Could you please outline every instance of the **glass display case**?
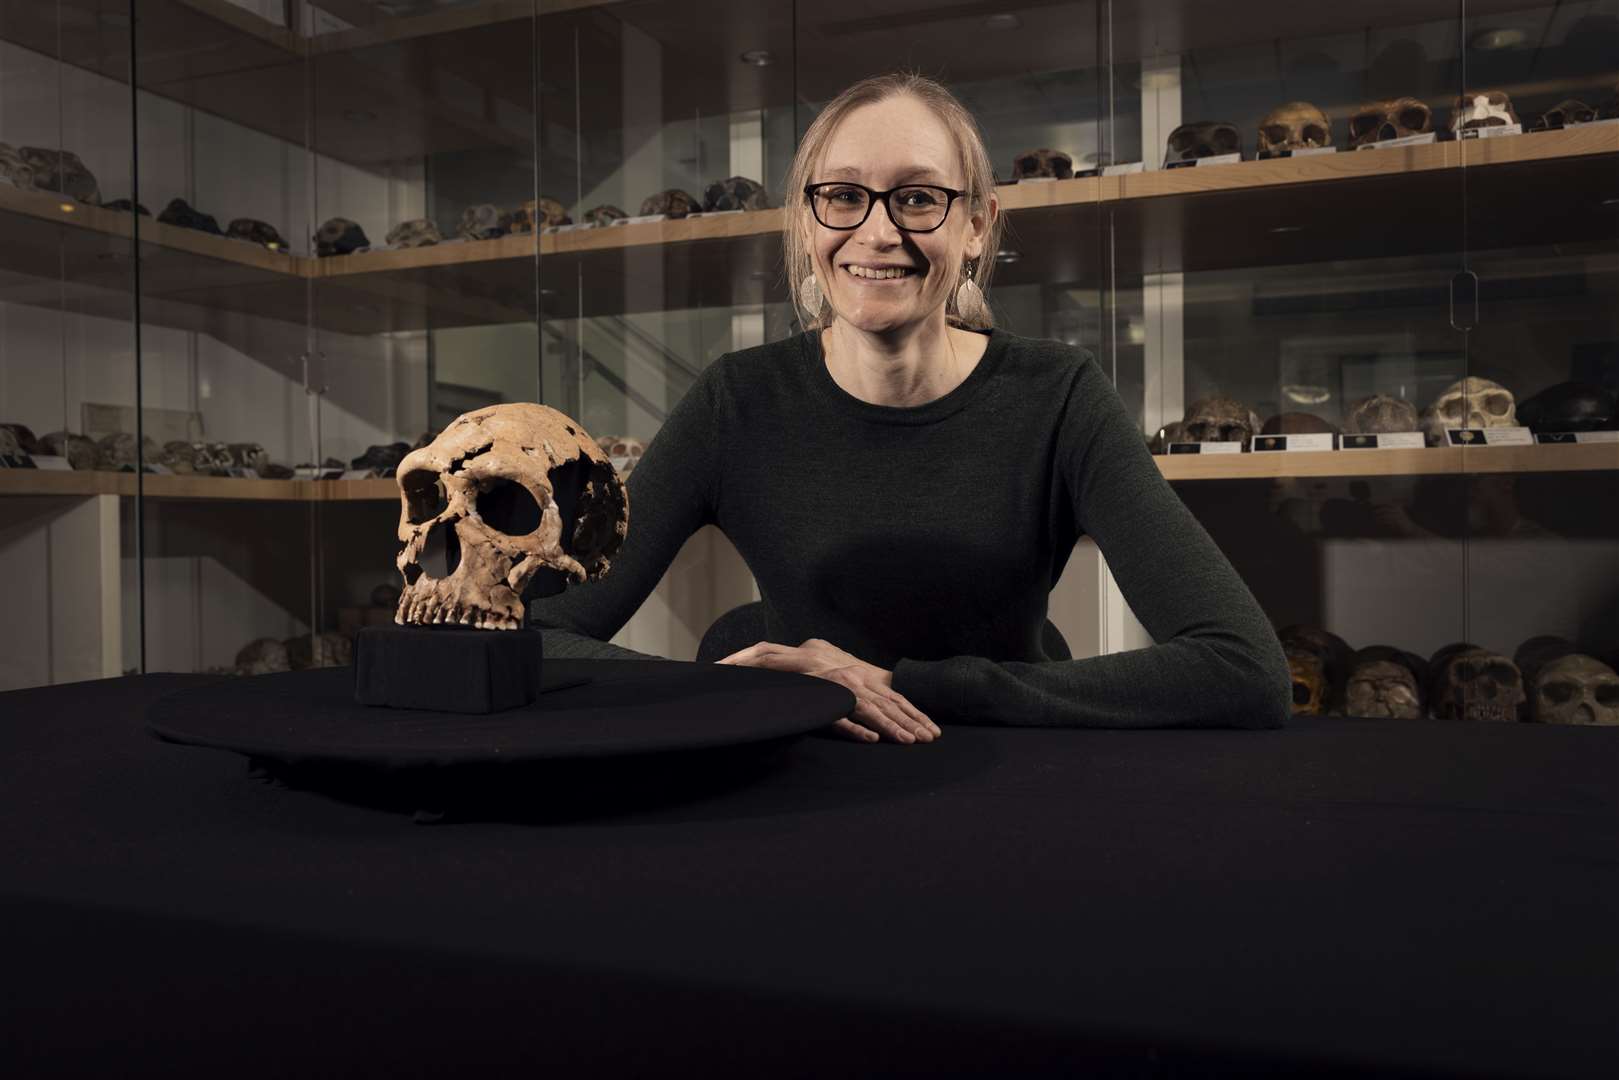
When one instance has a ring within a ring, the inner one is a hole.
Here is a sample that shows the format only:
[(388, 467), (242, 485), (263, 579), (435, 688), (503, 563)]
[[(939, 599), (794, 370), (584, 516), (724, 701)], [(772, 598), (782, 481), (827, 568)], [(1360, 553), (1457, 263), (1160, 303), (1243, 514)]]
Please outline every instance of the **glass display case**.
[[(461, 412), (499, 401), (541, 400), (577, 418), (627, 469), (701, 371), (722, 354), (798, 332), (780, 260), (782, 185), (798, 141), (820, 108), (858, 78), (907, 67), (942, 79), (974, 113), (985, 135), (1008, 225), (988, 299), (1006, 330), (1087, 347), (1111, 377), (1171, 480), (1248, 581), (1295, 654), (1301, 710), (1344, 708), (1353, 669), (1395, 657), (1427, 696), (1465, 642), (1516, 664), (1516, 695), (1558, 649), (1602, 657), (1619, 648), (1619, 452), (1613, 402), (1619, 374), (1619, 0), (1355, 0), (1341, 5), (1080, 2), (953, 5), (902, 0), (824, 3), (330, 0), (0, 0), (0, 422), (21, 425), (0, 477), (0, 573), (16, 604), (0, 665), (6, 688), (138, 670), (254, 671), (343, 660), (355, 629), (392, 616), (396, 460)], [(712, 619), (756, 595), (746, 567), (722, 534), (698, 533), (617, 641), (644, 651), (688, 659)], [(1147, 643), (1094, 549), (1083, 543), (1052, 595), (1052, 616), (1079, 656)]]

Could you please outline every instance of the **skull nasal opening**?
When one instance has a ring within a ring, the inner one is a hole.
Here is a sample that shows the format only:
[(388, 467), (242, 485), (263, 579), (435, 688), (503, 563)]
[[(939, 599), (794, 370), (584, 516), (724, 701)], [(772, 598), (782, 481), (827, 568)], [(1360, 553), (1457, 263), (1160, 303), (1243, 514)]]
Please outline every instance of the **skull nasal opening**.
[(399, 481), (406, 503), (408, 521), (412, 524), (422, 524), (437, 517), (447, 509), (448, 501), (438, 473), (432, 470), (416, 469), (406, 474)]

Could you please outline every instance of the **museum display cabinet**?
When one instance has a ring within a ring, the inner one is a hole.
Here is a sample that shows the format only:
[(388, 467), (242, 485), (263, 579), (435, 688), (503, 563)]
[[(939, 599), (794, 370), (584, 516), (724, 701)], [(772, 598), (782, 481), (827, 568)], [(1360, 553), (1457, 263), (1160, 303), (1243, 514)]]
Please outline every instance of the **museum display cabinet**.
[[(819, 3), (350, 0), (0, 0), (0, 423), (15, 424), (0, 479), (0, 572), (14, 604), (0, 667), (6, 688), (141, 670), (251, 670), (340, 660), (355, 628), (390, 615), (397, 456), (461, 412), (497, 401), (541, 400), (579, 419), (626, 469), (701, 371), (723, 353), (798, 332), (780, 262), (781, 186), (799, 139), (821, 106), (859, 77), (907, 67), (946, 81), (980, 120), (1008, 225), (988, 295), (1001, 327), (1087, 347), (1114, 381), (1167, 475), (1253, 588), (1294, 652), (1301, 709), (1341, 707), (1356, 664), (1397, 662), (1422, 695), (1463, 642), (1488, 650), (1470, 670), (1533, 713), (1533, 674), (1552, 653), (1619, 651), (1619, 422), (1619, 0), (1355, 0), (1333, 5), (1175, 0)], [(721, 535), (705, 529), (617, 641), (653, 653), (688, 658), (711, 619), (755, 595), (746, 567)], [(1052, 595), (1052, 616), (1080, 656), (1146, 644), (1097, 551), (1082, 543)]]

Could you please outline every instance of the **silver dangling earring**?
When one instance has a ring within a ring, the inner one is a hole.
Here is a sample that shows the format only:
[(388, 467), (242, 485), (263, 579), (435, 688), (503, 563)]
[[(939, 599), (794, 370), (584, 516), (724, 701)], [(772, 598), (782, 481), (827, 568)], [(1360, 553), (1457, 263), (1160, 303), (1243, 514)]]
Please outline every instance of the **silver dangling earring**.
[(824, 297), (815, 274), (811, 273), (803, 279), (799, 286), (797, 299), (802, 313), (807, 315), (808, 320), (812, 322), (820, 318), (824, 302)]
[(966, 267), (966, 275), (956, 294), (956, 310), (958, 317), (965, 325), (977, 328), (988, 328), (992, 323), (992, 317), (983, 293), (973, 279), (974, 267), (969, 263)]

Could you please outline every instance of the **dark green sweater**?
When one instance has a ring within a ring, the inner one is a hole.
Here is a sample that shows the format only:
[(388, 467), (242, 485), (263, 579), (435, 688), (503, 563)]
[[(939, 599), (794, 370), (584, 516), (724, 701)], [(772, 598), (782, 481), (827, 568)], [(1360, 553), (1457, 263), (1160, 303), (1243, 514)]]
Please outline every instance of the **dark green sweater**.
[[(538, 603), (533, 611), (551, 657), (640, 656), (607, 643), (647, 598), (689, 535), (705, 524), (717, 524), (747, 561), (766, 607), (768, 640), (792, 645), (817, 636), (894, 673), (894, 687), (937, 722), (1106, 727), (1282, 725), (1290, 713), (1290, 679), (1278, 639), (1246, 586), (1161, 475), (1108, 379), (1082, 349), (995, 331), (971, 376), (943, 398), (912, 408), (864, 403), (839, 387), (826, 368), (817, 334), (808, 334), (724, 356), (709, 367), (674, 410), (629, 479), (631, 518), (627, 542), (605, 578)], [(1094, 538), (1135, 614), (1158, 645), (1129, 652), (1069, 661), (1047, 659), (1040, 642), (1049, 596), (1081, 534)]]

